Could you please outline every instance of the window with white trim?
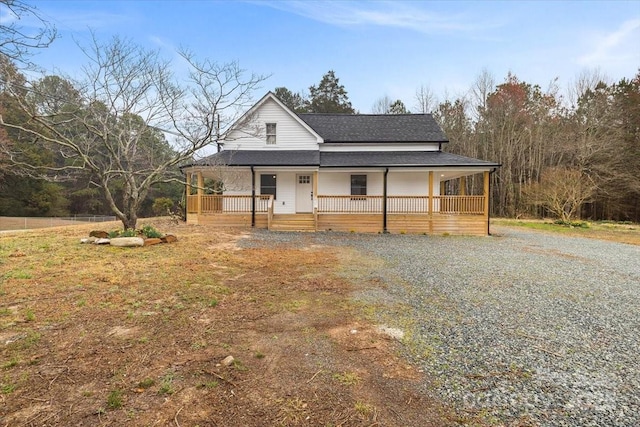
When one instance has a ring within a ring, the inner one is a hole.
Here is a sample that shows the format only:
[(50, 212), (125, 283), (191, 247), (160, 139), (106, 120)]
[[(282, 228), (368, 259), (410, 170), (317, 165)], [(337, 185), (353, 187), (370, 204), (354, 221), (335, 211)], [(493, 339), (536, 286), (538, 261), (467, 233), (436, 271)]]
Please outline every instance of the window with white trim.
[(276, 174), (260, 174), (260, 195), (273, 195), (276, 200)]
[(275, 145), (276, 143), (276, 123), (266, 123), (266, 143), (269, 145)]
[(367, 195), (367, 175), (351, 175), (351, 195)]

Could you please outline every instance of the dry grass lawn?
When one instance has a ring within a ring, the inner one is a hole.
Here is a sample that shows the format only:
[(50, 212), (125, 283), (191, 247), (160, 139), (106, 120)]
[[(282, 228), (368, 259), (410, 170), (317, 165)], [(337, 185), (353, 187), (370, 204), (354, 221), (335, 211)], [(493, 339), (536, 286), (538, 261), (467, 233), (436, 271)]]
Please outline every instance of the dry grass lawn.
[(555, 233), (559, 233), (565, 235), (611, 241), (636, 245), (640, 245), (640, 224), (622, 223), (592, 222), (588, 222), (588, 228), (576, 227), (570, 227), (554, 224), (552, 220), (543, 220), (527, 219), (521, 220), (502, 218), (496, 218), (491, 220), (491, 224), (498, 226), (520, 227), (544, 232)]
[[(357, 262), (360, 255), (345, 249), (310, 247), (296, 248), (240, 249), (236, 242), (246, 234), (156, 221), (152, 223), (157, 229), (177, 235), (179, 242), (139, 248), (81, 245), (78, 240), (94, 228), (115, 229), (118, 223), (82, 225), (0, 235), (0, 426), (376, 426), (431, 426), (454, 425), (461, 420), (448, 408), (418, 390), (428, 379), (397, 356), (397, 343), (376, 331), (348, 299), (355, 286), (338, 274), (344, 264)], [(222, 361), (229, 355), (235, 359), (227, 366)]]

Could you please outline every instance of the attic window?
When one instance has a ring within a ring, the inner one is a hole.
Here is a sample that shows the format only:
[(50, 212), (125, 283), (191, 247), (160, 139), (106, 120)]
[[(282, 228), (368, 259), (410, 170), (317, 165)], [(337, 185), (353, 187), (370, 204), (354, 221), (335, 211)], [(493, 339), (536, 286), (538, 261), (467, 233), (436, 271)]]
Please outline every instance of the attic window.
[(266, 141), (267, 145), (275, 145), (276, 143), (276, 123), (266, 123)]

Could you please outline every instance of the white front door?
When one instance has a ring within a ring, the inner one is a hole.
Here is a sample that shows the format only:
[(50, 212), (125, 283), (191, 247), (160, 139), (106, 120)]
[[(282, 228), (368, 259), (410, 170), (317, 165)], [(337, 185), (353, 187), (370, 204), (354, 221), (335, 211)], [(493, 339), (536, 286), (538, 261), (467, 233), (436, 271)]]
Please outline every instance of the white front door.
[(301, 174), (296, 176), (296, 213), (309, 213), (313, 212), (313, 197), (312, 190), (313, 192), (312, 178), (312, 174)]

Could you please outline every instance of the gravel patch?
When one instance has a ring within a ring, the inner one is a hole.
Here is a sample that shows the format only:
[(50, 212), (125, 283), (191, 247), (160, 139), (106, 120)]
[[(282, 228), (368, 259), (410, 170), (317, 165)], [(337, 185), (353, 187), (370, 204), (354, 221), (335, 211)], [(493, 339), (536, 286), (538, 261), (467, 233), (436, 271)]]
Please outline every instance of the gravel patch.
[(378, 268), (372, 263), (345, 273), (371, 284), (354, 297), (382, 308), (376, 313), (379, 322), (404, 332), (402, 341), (406, 356), (434, 379), (425, 389), (455, 406), (460, 412), (485, 416), (488, 421), (512, 425), (571, 426), (639, 426), (640, 419), (640, 247), (631, 245), (498, 227), (493, 227), (498, 236), (474, 237), (351, 234), (345, 233), (290, 233), (256, 232), (242, 245), (332, 245), (352, 247), (366, 255), (383, 261)]

